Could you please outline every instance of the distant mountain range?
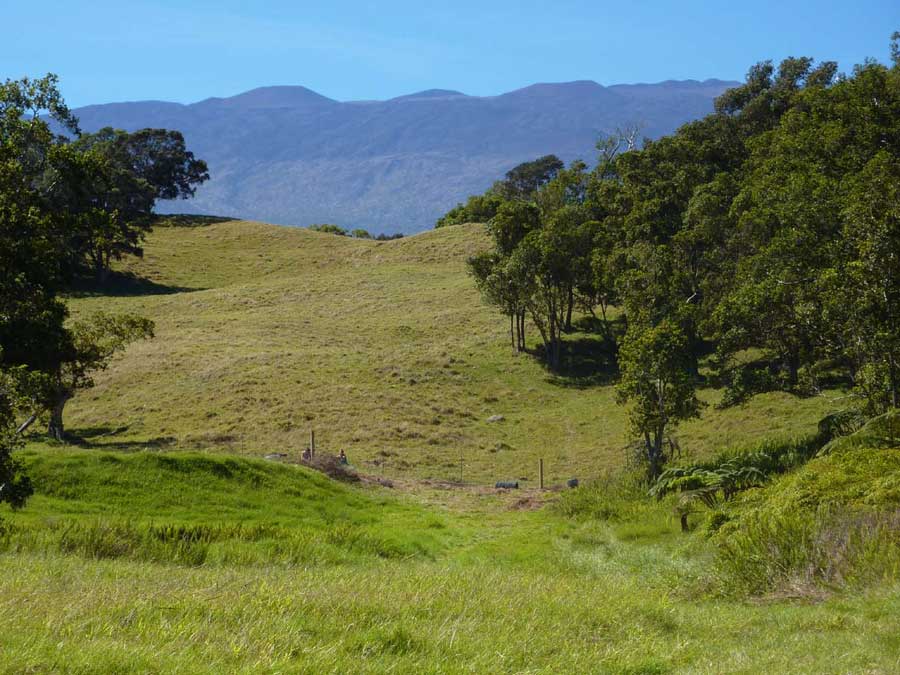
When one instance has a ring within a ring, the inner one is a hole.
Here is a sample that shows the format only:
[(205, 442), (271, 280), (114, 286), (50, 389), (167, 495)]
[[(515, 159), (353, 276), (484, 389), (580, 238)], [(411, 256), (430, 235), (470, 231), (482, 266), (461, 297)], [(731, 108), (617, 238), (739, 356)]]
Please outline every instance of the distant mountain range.
[(227, 98), (213, 98), (187, 105), (156, 100), (88, 106), (74, 111), (86, 132), (108, 126), (132, 130), (149, 126), (182, 130), (190, 149), (209, 163), (212, 178), (192, 200), (160, 204), (160, 211), (218, 214), (292, 225), (331, 223), (379, 232), (413, 232), (429, 228), (440, 215), (470, 194), (482, 192), (514, 165), (552, 152), (567, 161), (577, 158), (592, 162), (597, 139), (625, 125), (640, 124), (643, 135), (654, 139), (712, 111), (714, 98), (736, 83), (716, 80), (604, 86), (592, 81), (534, 85), (497, 96), (479, 97), (437, 88), (384, 101), (335, 101), (301, 86), (264, 87)]

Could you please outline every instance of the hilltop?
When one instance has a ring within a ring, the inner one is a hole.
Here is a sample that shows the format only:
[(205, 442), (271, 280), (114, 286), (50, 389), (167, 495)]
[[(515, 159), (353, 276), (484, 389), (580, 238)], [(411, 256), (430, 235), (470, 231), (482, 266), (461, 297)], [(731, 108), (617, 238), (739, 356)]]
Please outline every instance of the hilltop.
[[(97, 387), (78, 395), (67, 410), (68, 428), (90, 446), (112, 448), (208, 449), (258, 456), (277, 451), (296, 459), (315, 428), (320, 449), (335, 453), (343, 447), (362, 471), (393, 477), (459, 479), (461, 461), (464, 480), (485, 483), (514, 478), (536, 485), (538, 458), (545, 458), (548, 481), (599, 475), (625, 462), (627, 412), (615, 403), (614, 368), (596, 348), (596, 335), (585, 331), (567, 337), (573, 350), (561, 375), (551, 375), (534, 356), (511, 354), (505, 320), (482, 302), (465, 269), (465, 259), (488, 244), (483, 226), (476, 224), (445, 228), (394, 241), (376, 242), (245, 221), (226, 221), (190, 227), (157, 227), (146, 243), (144, 259), (130, 261), (111, 290), (79, 293), (69, 301), (74, 314), (98, 310), (139, 312), (157, 321), (157, 338), (133, 346), (97, 379)], [(834, 405), (828, 395), (800, 399), (785, 393), (770, 393), (724, 411), (708, 406), (701, 419), (685, 424), (678, 433), (684, 451), (698, 457), (764, 437), (782, 437), (808, 433)], [(706, 388), (703, 398), (714, 403), (722, 393)]]
[(336, 101), (300, 86), (263, 87), (229, 97), (212, 98), (186, 105), (161, 101), (144, 101), (87, 106), (74, 110), (85, 132), (111, 126), (131, 131), (146, 127), (180, 129), (193, 153), (209, 162), (211, 178), (191, 201), (162, 205), (177, 212), (218, 213), (291, 225), (306, 225), (326, 222), (378, 232), (412, 232), (431, 227), (438, 217), (471, 194), (480, 193), (518, 163), (553, 152), (567, 161), (578, 158), (593, 161), (597, 139), (623, 126), (640, 125), (642, 135), (655, 139), (711, 112), (713, 99), (736, 82), (687, 80), (645, 84), (604, 86), (592, 81), (537, 84), (495, 96), (469, 96), (457, 91), (434, 89), (382, 101)]

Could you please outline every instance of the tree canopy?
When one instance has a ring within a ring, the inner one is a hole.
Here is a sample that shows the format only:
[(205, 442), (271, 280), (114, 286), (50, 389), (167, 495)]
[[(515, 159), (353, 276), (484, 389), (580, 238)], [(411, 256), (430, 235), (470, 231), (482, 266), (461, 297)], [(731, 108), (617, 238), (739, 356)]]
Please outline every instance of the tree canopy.
[(503, 188), (498, 184), (480, 199), (491, 198), (493, 214), (487, 221), (494, 250), (470, 260), (470, 269), (486, 300), (509, 317), (515, 350), (523, 350), (524, 321), (512, 321), (526, 312), (540, 335), (547, 366), (556, 371), (573, 307), (589, 313), (618, 305), (619, 329), (600, 322), (620, 361), (622, 401), (631, 406), (635, 433), (644, 439), (652, 474), (660, 471), (666, 428), (698, 412), (693, 390), (700, 381), (701, 360), (709, 375), (726, 384), (725, 406), (774, 388), (808, 396), (821, 390), (823, 380), (844, 382), (860, 408), (873, 415), (900, 404), (900, 76), (900, 34), (892, 36), (892, 64), (869, 61), (840, 76), (835, 63), (798, 57), (751, 66), (744, 83), (717, 98), (714, 113), (637, 148), (632, 133), (602, 138), (593, 168), (576, 161), (566, 168), (545, 157), (511, 171)]
[[(152, 324), (141, 317), (100, 315), (91, 322), (68, 322), (68, 311), (60, 296), (74, 283), (84, 267), (90, 267), (101, 281), (109, 273), (110, 261), (126, 254), (141, 254), (140, 244), (151, 225), (152, 211), (157, 200), (191, 197), (196, 186), (208, 179), (207, 165), (187, 150), (180, 132), (151, 128), (131, 133), (106, 128), (94, 134), (83, 134), (58, 89), (58, 79), (53, 74), (37, 79), (8, 80), (0, 84), (0, 500), (20, 507), (31, 492), (30, 483), (11, 453), (20, 443), (22, 431), (42, 414), (50, 413), (50, 434), (62, 440), (62, 405), (78, 389), (91, 385), (91, 372), (104, 368), (112, 355), (133, 339), (152, 335)], [(22, 414), (31, 416), (22, 424), (17, 420)], [(66, 134), (54, 133), (51, 122)]]

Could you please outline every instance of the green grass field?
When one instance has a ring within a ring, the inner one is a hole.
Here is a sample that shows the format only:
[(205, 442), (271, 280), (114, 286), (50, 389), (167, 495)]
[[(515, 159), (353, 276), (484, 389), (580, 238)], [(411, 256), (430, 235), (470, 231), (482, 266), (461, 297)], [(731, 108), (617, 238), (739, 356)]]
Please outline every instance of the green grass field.
[(615, 523), (563, 517), (552, 505), (538, 511), (514, 508), (521, 496), (462, 490), (448, 509), (422, 491), (412, 496), (379, 488), (345, 487), (301, 468), (217, 455), (124, 453), (93, 450), (25, 453), (40, 490), (24, 512), (8, 515), (0, 561), (0, 669), (5, 672), (559, 672), (660, 673), (669, 672), (890, 673), (900, 667), (900, 587), (816, 599), (748, 601), (719, 597), (709, 588), (709, 552), (702, 541), (681, 535), (665, 507), (648, 504), (637, 521)]
[[(900, 671), (900, 569), (883, 570), (863, 583), (779, 585), (767, 593), (735, 592), (718, 561), (718, 547), (701, 529), (683, 535), (671, 501), (651, 502), (618, 474), (625, 460), (626, 412), (614, 404), (613, 371), (590, 350), (591, 333), (569, 336), (583, 348), (562, 376), (551, 377), (533, 356), (510, 354), (503, 320), (482, 304), (464, 270), (465, 257), (487, 244), (480, 226), (458, 226), (381, 244), (247, 222), (221, 222), (195, 227), (158, 227), (147, 243), (145, 258), (124, 268), (134, 275), (101, 294), (87, 289), (70, 300), (74, 315), (95, 310), (141, 312), (158, 322), (155, 340), (133, 345), (69, 405), (66, 422), (79, 443), (61, 447), (34, 433), (21, 453), (38, 491), (21, 512), (0, 507), (0, 673), (281, 672), (891, 673)], [(804, 435), (827, 413), (842, 406), (839, 391), (809, 399), (771, 393), (726, 411), (710, 407), (678, 433), (684, 451), (695, 458), (765, 439)], [(733, 518), (783, 503), (791, 514), (807, 507), (802, 490), (828, 482), (835, 504), (849, 494), (863, 506), (900, 504), (894, 451), (883, 448), (844, 484), (832, 480), (863, 448), (818, 459), (733, 506)], [(394, 480), (392, 490), (370, 481), (345, 485), (298, 465), (259, 458), (272, 451), (297, 459), (313, 427), (322, 453), (345, 448), (360, 473)], [(550, 484), (576, 475), (595, 483), (561, 493), (535, 490), (538, 457), (546, 460)], [(523, 491), (498, 491), (491, 487), (498, 478), (524, 479)], [(722, 393), (708, 388), (702, 397), (713, 403)]]

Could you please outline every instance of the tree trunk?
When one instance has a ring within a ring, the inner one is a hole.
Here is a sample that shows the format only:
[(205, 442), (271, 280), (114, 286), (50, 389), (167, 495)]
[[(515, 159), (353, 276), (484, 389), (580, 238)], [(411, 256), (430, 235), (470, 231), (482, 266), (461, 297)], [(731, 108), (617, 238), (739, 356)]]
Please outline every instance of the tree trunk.
[(105, 284), (109, 275), (109, 269), (108, 262), (104, 262), (104, 257), (101, 251), (98, 256), (95, 257), (95, 262), (94, 266), (95, 270), (95, 279), (98, 284)]
[(72, 396), (68, 392), (60, 395), (52, 409), (48, 427), (48, 435), (52, 438), (61, 442), (65, 442), (65, 432), (63, 418), (63, 414), (64, 408), (67, 402)]
[(689, 532), (688, 517), (688, 513), (684, 512), (680, 514), (681, 532)]
[(18, 427), (16, 431), (16, 435), (20, 435), (26, 431), (37, 419), (39, 413), (34, 413)]
[[(518, 326), (516, 323), (516, 330), (514, 333), (514, 317), (512, 311), (509, 315), (509, 321), (510, 325), (509, 329), (510, 333), (511, 345), (514, 353), (517, 351), (517, 337), (515, 333), (517, 333)], [(517, 318), (517, 311), (516, 316)]]
[(787, 359), (789, 383), (790, 387), (796, 387), (799, 380), (799, 355), (794, 351), (789, 354)]
[(524, 309), (517, 312), (518, 346), (518, 351), (523, 353), (526, 349), (525, 332), (525, 321), (526, 313)]
[(897, 409), (900, 405), (898, 405), (898, 395), (897, 368), (895, 359), (893, 353), (889, 351), (888, 355), (889, 379), (891, 392), (891, 404), (894, 409)]
[(572, 332), (572, 317), (574, 301), (574, 289), (570, 286), (568, 290), (567, 305), (566, 311), (565, 328), (564, 330), (567, 332)]

